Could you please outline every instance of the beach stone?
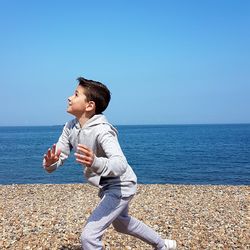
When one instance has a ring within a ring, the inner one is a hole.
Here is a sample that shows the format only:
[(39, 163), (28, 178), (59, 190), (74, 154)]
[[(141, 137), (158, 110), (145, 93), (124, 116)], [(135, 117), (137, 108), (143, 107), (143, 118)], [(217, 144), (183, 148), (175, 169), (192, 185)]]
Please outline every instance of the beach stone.
[[(250, 190), (249, 186), (175, 185), (138, 185), (138, 191), (130, 204), (130, 214), (143, 221), (154, 229), (164, 238), (175, 239), (180, 249), (250, 249), (249, 216), (250, 201), (249, 196)], [(1, 215), (0, 224), (0, 249), (63, 249), (80, 250), (80, 234), (85, 223), (99, 201), (97, 189), (87, 184), (47, 184), (30, 185), (0, 185), (0, 211)], [(153, 248), (140, 240), (131, 236), (119, 234), (112, 226), (104, 233), (103, 242), (105, 249), (115, 250), (120, 249), (128, 250), (133, 249), (147, 250)]]

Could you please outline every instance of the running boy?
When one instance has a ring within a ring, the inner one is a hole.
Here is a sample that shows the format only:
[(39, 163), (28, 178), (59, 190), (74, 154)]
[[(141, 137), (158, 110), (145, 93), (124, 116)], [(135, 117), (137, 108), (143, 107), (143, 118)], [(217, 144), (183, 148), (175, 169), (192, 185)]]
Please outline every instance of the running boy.
[(57, 143), (52, 146), (44, 156), (43, 165), (46, 171), (50, 173), (58, 168), (68, 157), (73, 148), (75, 152), (76, 161), (84, 166), (84, 174), (89, 183), (99, 188), (100, 202), (88, 219), (81, 235), (81, 242), (83, 250), (95, 250), (102, 249), (102, 237), (106, 229), (112, 224), (117, 231), (126, 234), (132, 235), (144, 241), (158, 249), (176, 249), (176, 242), (173, 240), (164, 240), (152, 229), (140, 221), (128, 215), (128, 209), (129, 203), (136, 192), (137, 180), (136, 176), (126, 159), (121, 149), (118, 141), (116, 129), (110, 124), (102, 113), (107, 107), (111, 97), (108, 88), (100, 82), (89, 80), (81, 77), (77, 79), (79, 83), (74, 94), (68, 98), (68, 105), (67, 112), (76, 117), (66, 124), (60, 137)]

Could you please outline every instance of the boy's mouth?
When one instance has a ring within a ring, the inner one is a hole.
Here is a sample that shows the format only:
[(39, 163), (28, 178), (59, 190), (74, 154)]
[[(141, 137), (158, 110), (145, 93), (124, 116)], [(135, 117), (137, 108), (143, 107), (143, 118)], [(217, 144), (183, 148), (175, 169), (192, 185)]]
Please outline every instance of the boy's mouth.
[(67, 109), (71, 108), (71, 103), (68, 103)]

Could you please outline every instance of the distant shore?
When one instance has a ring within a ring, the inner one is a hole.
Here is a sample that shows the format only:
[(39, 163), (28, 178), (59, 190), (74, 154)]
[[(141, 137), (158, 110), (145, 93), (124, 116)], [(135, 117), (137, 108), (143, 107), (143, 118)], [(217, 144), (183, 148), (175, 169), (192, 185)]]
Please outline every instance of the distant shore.
[[(172, 238), (177, 241), (178, 249), (250, 249), (250, 240), (250, 218), (249, 214), (250, 200), (250, 186), (183, 185), (139, 185), (137, 194), (132, 201), (130, 208), (130, 214), (154, 228), (164, 238)], [(87, 219), (99, 200), (97, 193), (97, 189), (87, 184), (34, 184), (28, 185), (0, 185), (0, 202), (1, 220), (0, 229), (2, 233), (0, 240), (0, 249), (68, 249), (81, 250), (79, 239), (81, 231)], [(135, 238), (117, 233), (110, 226), (103, 239), (105, 249), (139, 249), (144, 250), (153, 248), (149, 245)]]

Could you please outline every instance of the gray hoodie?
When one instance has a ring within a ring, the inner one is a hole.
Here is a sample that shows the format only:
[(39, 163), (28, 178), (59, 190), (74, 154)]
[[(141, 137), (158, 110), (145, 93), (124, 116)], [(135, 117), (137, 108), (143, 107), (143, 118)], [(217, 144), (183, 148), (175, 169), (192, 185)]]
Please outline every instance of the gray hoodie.
[(61, 153), (58, 162), (46, 168), (49, 173), (55, 170), (64, 163), (73, 148), (77, 152), (77, 145), (82, 144), (87, 146), (94, 152), (95, 156), (93, 163), (91, 167), (84, 167), (84, 174), (90, 184), (100, 188), (100, 195), (107, 191), (114, 193), (120, 197), (127, 197), (133, 195), (136, 191), (137, 179), (135, 174), (126, 159), (120, 147), (117, 136), (117, 131), (107, 120), (104, 115), (100, 114), (101, 115), (95, 115), (85, 123), (83, 127), (81, 127), (77, 119), (72, 120), (65, 125), (62, 133), (57, 143), (57, 148), (61, 149)]

